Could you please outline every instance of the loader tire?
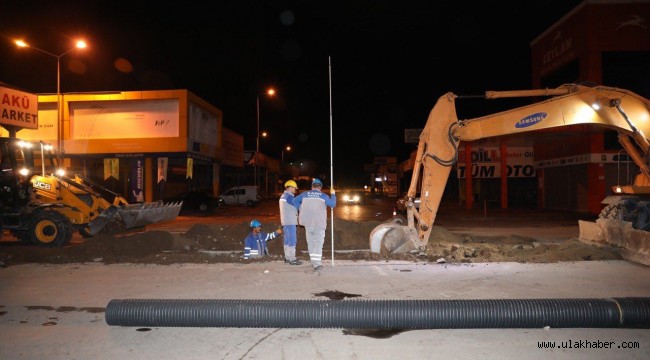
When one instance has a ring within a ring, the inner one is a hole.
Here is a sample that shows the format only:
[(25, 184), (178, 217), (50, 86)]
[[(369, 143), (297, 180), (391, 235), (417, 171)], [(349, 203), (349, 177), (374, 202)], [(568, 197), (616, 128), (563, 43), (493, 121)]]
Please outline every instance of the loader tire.
[(63, 246), (69, 243), (72, 237), (73, 231), (70, 220), (65, 216), (57, 211), (49, 210), (45, 210), (34, 213), (29, 232), (30, 236), (30, 240), (32, 244), (40, 246), (51, 247)]

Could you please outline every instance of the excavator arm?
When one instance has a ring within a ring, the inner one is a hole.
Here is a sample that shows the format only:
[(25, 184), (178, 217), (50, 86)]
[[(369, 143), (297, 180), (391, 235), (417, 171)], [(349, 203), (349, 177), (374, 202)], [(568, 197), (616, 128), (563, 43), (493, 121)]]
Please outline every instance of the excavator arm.
[[(628, 90), (600, 86), (596, 87), (568, 84), (554, 89), (507, 91), (489, 91), (484, 95), (488, 99), (511, 97), (553, 97), (529, 105), (477, 118), (460, 121), (457, 117), (455, 103), (458, 96), (448, 93), (440, 97), (430, 113), (426, 124), (420, 136), (413, 172), (407, 196), (407, 225), (392, 221), (378, 226), (370, 233), (370, 251), (381, 253), (390, 253), (424, 249), (427, 244), (450, 172), (458, 157), (458, 146), (461, 141), (472, 141), (486, 138), (523, 133), (582, 124), (601, 126), (617, 131), (622, 145), (641, 170), (642, 176), (637, 177), (636, 184), (650, 185), (648, 158), (650, 148), (646, 134), (650, 133), (650, 101)], [(626, 188), (638, 192), (650, 191), (650, 186), (634, 186)], [(420, 189), (420, 206), (417, 210), (412, 202)], [(620, 192), (626, 190), (620, 187), (615, 190)]]

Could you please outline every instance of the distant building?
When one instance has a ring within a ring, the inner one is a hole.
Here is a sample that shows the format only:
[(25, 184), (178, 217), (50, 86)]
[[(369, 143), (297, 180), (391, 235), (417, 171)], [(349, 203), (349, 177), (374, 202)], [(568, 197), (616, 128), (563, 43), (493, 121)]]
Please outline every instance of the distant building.
[[(226, 186), (247, 185), (253, 184), (252, 166), (245, 163), (243, 137), (223, 127), (223, 112), (187, 90), (165, 90), (161, 91), (133, 91), (102, 93), (85, 93), (61, 94), (61, 128), (58, 123), (56, 95), (38, 94), (38, 128), (18, 130), (16, 137), (28, 140), (42, 140), (56, 146), (60, 136), (64, 157), (64, 165), (70, 171), (83, 175), (115, 192), (122, 194), (130, 201), (152, 201), (167, 198), (188, 190), (206, 190), (218, 195)], [(274, 166), (269, 169), (262, 164), (260, 174), (271, 177), (277, 177), (277, 159)], [(2, 130), (2, 136), (9, 136), (7, 130)], [(260, 175), (260, 185), (264, 181)]]
[[(532, 66), (532, 83), (534, 88), (554, 87), (564, 83), (577, 83), (584, 82), (624, 88), (650, 99), (650, 15), (650, 1), (616, 0), (586, 0), (568, 13), (531, 42)], [(618, 142), (616, 132), (586, 125), (546, 132), (535, 141), (535, 159), (539, 191), (538, 195), (539, 207), (551, 209), (570, 210), (598, 214), (603, 207), (600, 202), (612, 192), (612, 186), (629, 179), (629, 173), (637, 173), (638, 169), (633, 163), (620, 160), (617, 155), (622, 148)]]

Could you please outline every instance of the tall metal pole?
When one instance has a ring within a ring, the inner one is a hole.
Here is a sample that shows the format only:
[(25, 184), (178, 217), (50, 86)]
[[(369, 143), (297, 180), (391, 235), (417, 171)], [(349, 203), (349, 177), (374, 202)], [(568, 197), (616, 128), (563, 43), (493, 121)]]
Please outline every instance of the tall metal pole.
[(290, 145), (286, 145), (282, 148), (281, 157), (281, 161), (283, 164), (284, 160), (284, 157), (285, 151), (291, 151), (292, 149)]
[[(257, 94), (256, 99), (257, 123), (256, 146), (254, 169), (255, 182), (255, 186), (258, 186), (258, 182), (257, 169), (259, 160), (260, 144), (260, 96), (261, 94)], [(275, 90), (273, 88), (269, 88), (266, 92), (267, 95), (272, 96), (275, 94)], [(265, 195), (268, 188), (268, 178), (265, 183), (265, 187), (264, 191)], [(268, 168), (265, 167), (267, 172), (268, 176)]]
[(30, 45), (22, 40), (14, 40), (15, 44), (20, 47), (28, 47), (53, 57), (57, 59), (57, 130), (57, 160), (60, 166), (64, 151), (63, 146), (63, 134), (64, 136), (63, 126), (61, 118), (61, 97), (60, 80), (61, 76), (60, 69), (60, 62), (61, 58), (76, 48), (86, 48), (87, 46), (84, 40), (78, 40), (74, 47), (58, 55)]
[(61, 121), (61, 116), (60, 81), (60, 62), (61, 56), (65, 55), (67, 52), (63, 54), (58, 56), (57, 57), (57, 150), (58, 148), (57, 155), (57, 166), (62, 167), (62, 153), (64, 152), (63, 145), (63, 125)]
[[(333, 142), (332, 105), (332, 82), (331, 78), (332, 76), (331, 55), (328, 59), (329, 81), (329, 100), (330, 128), (330, 160), (331, 182), (331, 189), (334, 190), (334, 179), (333, 156)], [(334, 227), (334, 209), (330, 208), (330, 218), (331, 226), (330, 224), (331, 234), (332, 262), (332, 266), (334, 266)]]
[(256, 151), (254, 157), (254, 185), (257, 186), (257, 169), (259, 157), (258, 157), (260, 141), (260, 112), (259, 95), (257, 95), (256, 98), (256, 118), (257, 124), (256, 147)]

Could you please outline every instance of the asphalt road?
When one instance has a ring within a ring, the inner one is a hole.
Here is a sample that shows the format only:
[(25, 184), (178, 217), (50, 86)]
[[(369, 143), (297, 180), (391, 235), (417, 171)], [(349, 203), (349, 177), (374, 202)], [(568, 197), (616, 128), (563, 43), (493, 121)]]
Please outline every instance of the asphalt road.
[[(526, 236), (533, 234), (540, 240), (557, 241), (578, 236), (578, 220), (594, 220), (589, 215), (531, 209), (501, 209), (476, 206), (474, 209), (466, 210), (463, 205), (456, 202), (442, 202), (434, 225), (445, 227), (448, 230), (461, 233), (493, 236), (506, 234)], [(148, 225), (139, 231), (162, 230), (174, 233), (184, 233), (195, 224), (208, 223), (236, 223), (247, 222), (255, 218), (263, 222), (273, 221), (279, 224), (279, 207), (276, 199), (268, 199), (254, 207), (240, 206), (227, 206), (206, 214), (195, 211), (182, 211), (175, 220), (157, 224)], [(352, 221), (365, 221), (372, 220), (382, 222), (390, 220), (394, 214), (403, 215), (396, 211), (395, 198), (379, 197), (375, 198), (367, 198), (362, 205), (350, 205), (340, 202), (334, 210), (334, 218)], [(10, 242), (16, 240), (5, 230), (0, 241)], [(71, 244), (80, 243), (84, 241), (79, 234), (74, 234)]]
[[(273, 221), (279, 224), (279, 209), (278, 200), (272, 199), (263, 201), (255, 207), (241, 206), (227, 206), (216, 210), (207, 214), (202, 214), (198, 212), (182, 211), (176, 220), (164, 223), (148, 225), (146, 229), (151, 229), (166, 230), (172, 232), (184, 232), (196, 223), (234, 223), (247, 222), (255, 218), (263, 222)], [(376, 198), (365, 201), (362, 205), (339, 203), (334, 210), (334, 218), (352, 221), (363, 221), (374, 220), (383, 222), (392, 218), (395, 200), (391, 198)], [(330, 209), (327, 214), (331, 214)]]
[[(531, 236), (543, 241), (556, 242), (579, 236), (578, 220), (594, 220), (589, 215), (531, 209), (499, 209), (478, 207), (468, 210), (463, 205), (456, 202), (442, 202), (434, 224), (454, 232), (475, 235), (486, 235), (490, 236), (509, 235)], [(174, 233), (183, 233), (198, 223), (235, 223), (248, 222), (255, 217), (263, 223), (271, 221), (279, 224), (279, 210), (277, 200), (265, 200), (255, 207), (237, 206), (228, 206), (207, 214), (195, 212), (182, 212), (176, 220), (159, 224), (147, 225), (146, 230), (162, 230)], [(366, 221), (370, 220), (382, 222), (392, 219), (394, 215), (404, 216), (396, 210), (394, 198), (367, 198), (363, 205), (351, 205), (339, 203), (333, 212), (334, 218), (351, 221)]]
[[(323, 294), (334, 292), (357, 296), (340, 301), (369, 300), (538, 299), (562, 299), (628, 297), (650, 297), (650, 268), (623, 261), (540, 264), (502, 263), (451, 265), (418, 263), (337, 261), (333, 264), (325, 262), (323, 271), (315, 272), (307, 267), (294, 267), (277, 262), (238, 264), (179, 264), (166, 266), (129, 264), (103, 265), (99, 264), (31, 265), (11, 266), (0, 271), (0, 359), (347, 359), (589, 359), (650, 359), (650, 330), (629, 328), (558, 328), (541, 326), (533, 328), (454, 329), (447, 328), (412, 330), (399, 329), (381, 332), (368, 329), (265, 327), (263, 318), (257, 328), (210, 327), (111, 326), (105, 322), (105, 307), (113, 299), (212, 299), (329, 300)], [(593, 344), (609, 343), (609, 348), (585, 348), (586, 342)]]

